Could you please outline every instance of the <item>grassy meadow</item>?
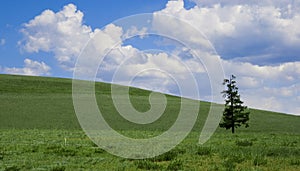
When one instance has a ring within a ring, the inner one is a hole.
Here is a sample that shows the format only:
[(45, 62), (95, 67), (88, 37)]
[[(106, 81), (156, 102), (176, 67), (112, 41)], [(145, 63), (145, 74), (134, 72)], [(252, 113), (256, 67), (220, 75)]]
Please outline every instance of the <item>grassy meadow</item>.
[[(24, 76), (0, 75), (0, 170), (121, 170), (210, 170), (240, 170), (275, 171), (287, 170), (296, 171), (300, 170), (300, 117), (260, 110), (250, 109), (250, 128), (238, 128), (236, 134), (219, 128), (208, 142), (203, 145), (198, 145), (199, 134), (204, 123), (210, 106), (209, 102), (200, 102), (200, 111), (195, 126), (187, 138), (174, 149), (164, 154), (151, 159), (141, 160), (124, 159), (114, 156), (99, 148), (89, 139), (81, 129), (74, 111), (72, 99), (72, 80), (68, 79)], [(110, 94), (110, 84), (104, 83), (96, 83), (95, 88), (98, 105), (106, 120), (112, 128), (129, 137), (142, 138), (152, 137), (165, 131), (175, 122), (180, 106), (180, 98), (167, 95), (168, 104), (164, 113), (156, 122), (144, 125), (132, 124), (120, 116), (114, 106)], [(146, 111), (151, 107), (148, 101), (149, 91), (134, 88), (130, 88), (131, 101), (136, 109), (140, 111)]]

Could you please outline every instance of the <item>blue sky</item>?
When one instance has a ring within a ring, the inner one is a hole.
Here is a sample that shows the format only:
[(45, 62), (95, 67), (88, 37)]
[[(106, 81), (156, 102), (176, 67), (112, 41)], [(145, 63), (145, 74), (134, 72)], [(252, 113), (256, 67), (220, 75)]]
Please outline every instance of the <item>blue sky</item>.
[[(211, 87), (208, 83), (210, 79), (204, 69), (219, 70), (223, 69), (225, 78), (235, 73), (240, 89), (241, 95), (246, 105), (257, 108), (300, 115), (300, 56), (300, 1), (283, 2), (279, 0), (270, 0), (246, 2), (239, 0), (200, 0), (172, 1), (134, 0), (127, 1), (121, 0), (86, 1), (62, 0), (32, 1), (34, 0), (20, 1), (11, 0), (1, 2), (0, 7), (1, 12), (0, 25), (0, 73), (61, 77), (72, 78), (76, 60), (88, 41), (94, 37), (99, 37), (99, 42), (95, 45), (103, 51), (97, 51), (98, 55), (103, 53), (112, 48), (98, 68), (97, 80), (111, 82), (118, 68), (122, 71), (122, 78), (131, 78), (136, 74), (131, 85), (172, 94), (182, 94), (171, 74), (178, 76), (179, 81), (185, 82), (184, 86), (189, 87), (188, 74), (192, 73), (197, 83), (200, 94), (200, 99), (209, 100), (217, 94), (210, 94)], [(148, 13), (146, 18), (137, 17), (125, 18), (129, 16), (135, 16), (144, 13)], [(163, 15), (174, 16), (177, 20), (166, 20)], [(210, 43), (211, 47), (205, 51), (205, 46), (203, 42)], [(193, 52), (204, 55), (199, 60)], [(186, 96), (194, 98), (192, 89)], [(128, 84), (125, 80), (118, 80), (117, 83)], [(188, 30), (193, 28), (198, 29), (198, 33)], [(218, 61), (223, 67), (214, 67)], [(213, 64), (208, 66), (200, 61)], [(129, 23), (135, 23), (136, 27), (132, 27)], [(161, 35), (170, 35), (172, 39)], [(207, 53), (211, 50), (215, 50), (215, 53)], [(187, 47), (179, 42), (183, 42), (190, 47)], [(148, 35), (149, 31), (156, 34)]]
[[(23, 51), (22, 51), (18, 45), (18, 41), (22, 40), (22, 34), (20, 30), (23, 24), (27, 22), (47, 9), (50, 9), (54, 11), (59, 11), (66, 5), (71, 3), (76, 4), (77, 8), (84, 13), (84, 22), (93, 28), (101, 28), (115, 20), (123, 17), (140, 13), (150, 13), (164, 8), (167, 1), (137, 0), (126, 1), (118, 0), (108, 0), (94, 1), (90, 0), (86, 1), (62, 0), (55, 0), (37, 1), (33, 0), (25, 1), (11, 0), (13, 1), (5, 1), (1, 2), (0, 11), (1, 9), (0, 32), (0, 39), (5, 41), (5, 44), (0, 46), (1, 57), (0, 60), (0, 66), (15, 67), (22, 67), (24, 60), (29, 54)], [(52, 69), (53, 76), (69, 77), (72, 75), (68, 72), (65, 72), (58, 67), (55, 67), (55, 60), (44, 58), (46, 60), (56, 69)], [(30, 54), (31, 57), (35, 58), (39, 58), (39, 56), (50, 56), (53, 54), (44, 53), (40, 54)]]

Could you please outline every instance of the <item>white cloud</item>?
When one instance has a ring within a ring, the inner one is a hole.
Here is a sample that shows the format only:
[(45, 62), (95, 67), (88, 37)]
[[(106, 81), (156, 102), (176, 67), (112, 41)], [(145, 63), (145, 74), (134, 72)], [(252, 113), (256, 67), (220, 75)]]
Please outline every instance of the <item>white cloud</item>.
[[(90, 26), (82, 24), (83, 13), (76, 9), (75, 5), (69, 4), (57, 13), (47, 10), (24, 25), (23, 29), (24, 39), (21, 43), (22, 47), (28, 52), (37, 52), (41, 51), (52, 52), (60, 64), (67, 70), (73, 70), (75, 60), (80, 51), (91, 37), (96, 38), (91, 41), (93, 45), (84, 55), (82, 73), (90, 73), (99, 61), (99, 56), (108, 53), (101, 65), (97, 78), (106, 81), (111, 81), (117, 70), (117, 75), (116, 79), (117, 83), (130, 84), (127, 82), (134, 78), (132, 85), (159, 91), (170, 93), (178, 92), (178, 88), (172, 76), (176, 76), (179, 82), (183, 82), (183, 86), (188, 87), (191, 80), (189, 74), (195, 74), (201, 95), (205, 100), (209, 99), (210, 86), (208, 77), (204, 74), (205, 67), (209, 67), (218, 70), (213, 66), (217, 60), (221, 60), (225, 71), (226, 75), (236, 74), (242, 97), (247, 105), (258, 108), (300, 114), (298, 105), (299, 97), (300, 63), (291, 61), (274, 65), (258, 65), (250, 59), (246, 63), (241, 60), (227, 60), (209, 51), (210, 45), (205, 37), (189, 27), (175, 20), (159, 15), (164, 14), (172, 15), (187, 22), (204, 33), (213, 43), (222, 54), (238, 57), (273, 58), (276, 64), (278, 56), (292, 54), (298, 49), (300, 42), (300, 30), (299, 26), (300, 16), (295, 7), (286, 5), (279, 2), (265, 4), (260, 6), (250, 3), (246, 4), (241, 1), (221, 1), (222, 3), (216, 5), (213, 1), (200, 1), (196, 4), (206, 2), (188, 10), (183, 8), (183, 1), (178, 1), (169, 1), (166, 8), (153, 14), (153, 29), (162, 34), (172, 35), (195, 49), (207, 66), (202, 66), (201, 61), (193, 57), (185, 58), (190, 53), (188, 49), (180, 47), (171, 52), (143, 52), (131, 45), (122, 45), (122, 38), (127, 38), (135, 34), (145, 35), (148, 28), (131, 27), (127, 30), (121, 27), (111, 24), (102, 29), (92, 30)], [(26, 63), (24, 68), (14, 68), (13, 70), (25, 73)]]
[(267, 6), (273, 6), (280, 7), (285, 6), (291, 4), (289, 5), (296, 6), (292, 8), (296, 8), (299, 7), (300, 2), (299, 0), (295, 0), (287, 2), (286, 1), (278, 0), (262, 0), (264, 1), (258, 0), (247, 1), (241, 0), (189, 0), (193, 2), (194, 2), (199, 6), (212, 6), (216, 4), (222, 4), (223, 6), (230, 5), (250, 5)]
[[(187, 31), (180, 31), (184, 26), (176, 25), (176, 22), (165, 21), (159, 14), (173, 15), (189, 23), (205, 33), (221, 53), (228, 53), (233, 56), (240, 55), (265, 56), (269, 57), (276, 53), (279, 53), (273, 59), (273, 65), (259, 65), (247, 62), (221, 59), (226, 75), (233, 74), (237, 76), (242, 96), (248, 106), (275, 111), (299, 114), (298, 102), (295, 97), (299, 97), (300, 71), (299, 73), (300, 62), (291, 61), (276, 64), (278, 56), (283, 57), (288, 54), (283, 53), (286, 51), (293, 51), (293, 55), (300, 43), (300, 38), (299, 19), (300, 13), (294, 10), (296, 8), (286, 7), (278, 1), (275, 6), (271, 1), (260, 6), (251, 3), (247, 4), (240, 2), (224, 1), (220, 4), (209, 1), (204, 1), (208, 4), (202, 4), (188, 10), (183, 8), (183, 1), (178, 1), (169, 1), (165, 9), (154, 13), (154, 27), (158, 30), (163, 32), (171, 32), (176, 28), (173, 34), (179, 37), (187, 37), (191, 43), (199, 46), (198, 42), (189, 38), (196, 36), (192, 33)], [(208, 56), (208, 61), (214, 62), (215, 57)]]
[[(103, 78), (99, 78), (105, 81), (105, 78), (112, 74), (123, 61), (130, 58), (130, 62), (127, 63), (126, 67), (120, 68), (123, 70), (122, 74), (127, 77), (131, 76), (142, 70), (153, 68), (166, 70), (184, 78), (187, 72), (185, 68), (178, 57), (171, 57), (167, 54), (161, 53), (157, 54), (145, 53), (141, 52), (137, 49), (131, 46), (122, 46), (122, 38), (126, 38), (135, 34), (140, 34), (142, 39), (148, 28), (143, 27), (138, 29), (138, 27), (132, 27), (125, 31), (121, 28), (113, 24), (109, 24), (105, 28), (92, 30), (90, 27), (82, 23), (83, 13), (77, 9), (75, 5), (69, 4), (60, 11), (56, 13), (50, 10), (46, 10), (24, 25), (22, 31), (24, 35), (24, 40), (20, 43), (24, 50), (28, 52), (37, 52), (42, 51), (54, 53), (55, 57), (64, 69), (69, 70), (73, 69), (75, 60), (80, 51), (91, 37), (94, 37), (90, 43), (95, 45), (83, 55), (85, 59), (81, 63), (81, 73), (91, 73), (93, 66), (99, 62), (99, 56), (109, 53), (103, 62), (101, 67), (105, 72), (101, 72)], [(193, 59), (188, 60), (184, 64), (197, 70), (194, 72), (203, 72), (204, 69)], [(149, 74), (152, 72), (143, 72), (142, 77), (149, 77), (150, 75), (153, 80), (164, 79), (166, 75), (156, 71), (155, 74)], [(149, 81), (153, 87), (156, 83)], [(168, 86), (162, 87), (160, 88), (166, 90)], [(198, 39), (193, 39), (197, 42), (198, 42)]]
[(279, 65), (273, 66), (263, 66), (255, 65), (248, 63), (235, 62), (227, 61), (223, 60), (224, 71), (225, 70), (228, 76), (229, 75), (238, 72), (239, 76), (249, 76), (249, 75), (256, 78), (257, 79), (264, 79), (268, 81), (273, 81), (271, 82), (276, 86), (285, 85), (293, 83), (299, 82), (300, 78), (300, 72), (299, 68), (300, 66), (300, 62), (295, 62), (283, 63)]
[[(104, 60), (103, 64), (99, 68), (111, 72), (115, 72), (117, 69), (120, 74), (122, 74), (121, 78), (125, 80), (131, 80), (127, 78), (136, 75), (145, 77), (166, 78), (166, 74), (161, 73), (164, 72), (171, 74), (175, 74), (183, 78), (187, 71), (186, 67), (187, 63), (183, 61), (179, 58), (175, 56), (170, 56), (166, 53), (163, 52), (159, 53), (150, 53), (142, 52), (135, 48), (131, 46), (124, 46), (114, 49), (108, 54), (108, 58)], [(189, 60), (190, 65), (196, 65), (194, 61)], [(158, 70), (163, 71), (161, 72), (153, 72), (147, 70)]]
[(24, 34), (24, 39), (20, 43), (24, 50), (28, 52), (40, 52), (38, 51), (52, 52), (60, 64), (67, 69), (71, 69), (75, 59), (77, 57), (85, 43), (88, 41), (92, 33), (92, 29), (88, 26), (82, 24), (83, 14), (81, 11), (77, 10), (76, 5), (70, 4), (65, 6), (62, 10), (56, 13), (50, 10), (46, 10), (24, 25), (24, 28), (20, 31)]
[(24, 62), (24, 67), (22, 68), (15, 68), (17, 67), (9, 68), (7, 67), (3, 68), (4, 73), (10, 74), (25, 75), (39, 76), (43, 75), (47, 75), (51, 74), (49, 72), (51, 68), (43, 62), (34, 61), (29, 59), (25, 59)]
[(3, 37), (1, 40), (0, 38), (0, 46), (1, 46), (5, 45), (6, 41)]
[[(268, 3), (262, 3), (265, 5), (258, 5), (252, 2), (246, 3), (241, 3), (244, 1), (231, 1), (227, 0), (223, 1), (200, 1), (196, 4), (203, 4), (187, 10), (183, 6), (183, 0), (177, 1), (169, 1), (165, 9), (155, 12), (175, 16), (191, 24), (203, 32), (212, 41), (219, 53), (227, 57), (240, 57), (270, 55), (280, 58), (292, 56), (295, 60), (295, 54), (300, 53), (299, 47), (300, 41), (300, 25), (298, 24), (300, 21), (300, 11), (296, 9), (300, 8), (300, 3), (294, 1), (290, 3), (284, 3), (280, 1), (276, 1), (276, 3), (271, 3), (272, 1)], [(155, 13), (154, 18), (155, 22), (160, 24), (160, 30), (165, 29), (164, 26), (168, 26), (178, 29), (185, 26), (178, 26), (171, 22), (167, 22), (163, 23), (164, 19), (159, 17), (155, 18)], [(273, 58), (272, 64), (280, 59)], [(184, 37), (189, 37), (193, 34), (185, 34)], [(298, 4), (297, 8), (292, 4)], [(278, 4), (276, 6), (271, 4)]]
[[(90, 50), (90, 54), (86, 54), (85, 56), (87, 63), (97, 62), (98, 58), (95, 58), (93, 54), (97, 53), (98, 56), (104, 54), (117, 43), (121, 43), (121, 37), (123, 34), (123, 29), (112, 24), (107, 25), (103, 30), (97, 28), (93, 31), (90, 26), (83, 24), (83, 18), (84, 14), (78, 10), (76, 6), (72, 4), (65, 5), (62, 10), (57, 12), (56, 13), (50, 10), (46, 10), (24, 25), (24, 27), (21, 31), (25, 37), (20, 43), (21, 47), (26, 51), (32, 53), (32, 52), (36, 53), (40, 51), (49, 52), (53, 53), (62, 68), (69, 71), (73, 71), (76, 60), (81, 51), (92, 37), (96, 36), (93, 43), (95, 44), (94, 48)], [(84, 72), (89, 72), (89, 66), (86, 66)]]
[(299, 100), (296, 98), (300, 96), (300, 72), (299, 70), (300, 66), (300, 62), (296, 62), (284, 63), (280, 65), (274, 66), (263, 66), (253, 65), (249, 63), (240, 63), (224, 61), (223, 62), (224, 69), (227, 75), (234, 74), (237, 76), (237, 82), (240, 89), (243, 98), (245, 103), (251, 107), (280, 112), (289, 113), (300, 115), (299, 108), (296, 107), (299, 106)]
[(242, 97), (244, 97), (244, 101), (250, 106), (261, 109), (274, 111), (293, 114), (300, 115), (299, 105), (300, 89), (300, 85), (299, 83), (288, 86), (284, 86), (277, 88), (264, 87), (260, 87), (255, 89), (244, 89), (242, 92)]
[(144, 38), (145, 37), (147, 32), (147, 28), (145, 27), (144, 27), (139, 30), (137, 27), (133, 26), (131, 28), (127, 30), (125, 34), (124, 33), (123, 38), (131, 38), (132, 36), (139, 35), (140, 38)]
[[(164, 52), (144, 52), (137, 49), (131, 46), (122, 46), (112, 50), (107, 56), (107, 58), (103, 62), (100, 67), (98, 77), (105, 81), (113, 82), (119, 84), (128, 85), (132, 85), (137, 87), (149, 89), (161, 92), (169, 93), (174, 94), (179, 92), (178, 84), (180, 84), (184, 87), (193, 87), (188, 84), (192, 84), (194, 80), (191, 78), (197, 73), (204, 73), (202, 65), (193, 58), (184, 60), (173, 54), (169, 54)], [(198, 97), (194, 93), (194, 89), (185, 88), (190, 91), (181, 92), (181, 94), (190, 97)], [(194, 72), (191, 68), (195, 68)]]

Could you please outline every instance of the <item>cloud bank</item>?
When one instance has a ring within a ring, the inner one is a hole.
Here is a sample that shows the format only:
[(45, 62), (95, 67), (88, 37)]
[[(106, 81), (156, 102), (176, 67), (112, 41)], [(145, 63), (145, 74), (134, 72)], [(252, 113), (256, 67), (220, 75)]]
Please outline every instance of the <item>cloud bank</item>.
[[(300, 63), (299, 59), (300, 31), (300, 22), (299, 1), (294, 1), (289, 4), (280, 1), (248, 2), (236, 0), (209, 1), (203, 0), (195, 0), (196, 5), (189, 9), (184, 9), (184, 1), (169, 1), (164, 9), (153, 13), (152, 27), (159, 33), (167, 32), (186, 40), (196, 47), (200, 44), (203, 45), (203, 40), (190, 32), (185, 30), (185, 26), (179, 25), (174, 21), (166, 21), (157, 14), (165, 14), (175, 16), (189, 23), (202, 32), (212, 43), (220, 56), (212, 55), (207, 57), (212, 63), (217, 59), (221, 60), (226, 76), (233, 74), (237, 76), (242, 98), (246, 104), (252, 107), (300, 115), (300, 108), (298, 104), (300, 99)], [(164, 73), (150, 70), (150, 68), (165, 68), (184, 78), (186, 74), (185, 65), (199, 77), (200, 90), (203, 94), (202, 99), (210, 99), (208, 94), (206, 98), (205, 92), (209, 91), (208, 79), (205, 75), (205, 67), (190, 54), (187, 49), (176, 45), (175, 49), (165, 52), (145, 52), (133, 45), (126, 45), (121, 40), (135, 33), (146, 33), (146, 28), (140, 29), (134, 28), (126, 29), (113, 24), (108, 25), (102, 29), (93, 29), (83, 23), (84, 14), (73, 4), (68, 4), (60, 11), (56, 12), (46, 10), (24, 25), (22, 32), (25, 38), (19, 43), (24, 51), (31, 53), (37, 53), (41, 51), (53, 53), (55, 58), (65, 70), (72, 71), (77, 57), (91, 37), (98, 36), (100, 41), (94, 41), (95, 47), (92, 51), (100, 55), (108, 53), (106, 58), (100, 66), (101, 73), (98, 75), (100, 80), (110, 81), (117, 67), (125, 61), (126, 65), (120, 69), (125, 78), (136, 74), (138, 70), (145, 68), (145, 72), (139, 73), (139, 79), (135, 82), (135, 86), (176, 94), (176, 83)], [(42, 73), (48, 73), (47, 65), (39, 62)], [(25, 63), (25, 68), (14, 68), (14, 70), (24, 72), (30, 65)], [(87, 63), (95, 60), (87, 57)], [(87, 66), (84, 72), (89, 72)], [(165, 41), (162, 45), (168, 45)]]
[[(184, 1), (169, 1), (165, 9), (155, 12), (175, 16), (191, 24), (203, 32), (213, 44), (221, 57), (224, 70), (227, 76), (234, 74), (238, 77), (238, 81), (242, 95), (245, 101), (249, 106), (258, 108), (291, 113), (300, 114), (298, 106), (300, 78), (299, 71), (300, 64), (298, 55), (300, 42), (300, 32), (299, 25), (300, 13), (294, 10), (297, 8), (292, 8), (291, 4), (287, 5), (278, 2), (276, 6), (271, 3), (266, 3), (260, 6), (256, 4), (244, 4), (237, 2), (222, 1), (222, 4), (209, 1), (197, 1), (198, 5), (190, 9), (184, 9)], [(161, 18), (154, 18), (154, 22), (158, 30), (171, 31), (175, 29), (184, 29), (184, 27), (179, 27), (176, 23), (166, 22)], [(187, 37), (196, 37), (189, 32), (178, 32), (178, 36)]]
[(300, 60), (297, 55), (300, 51), (299, 47), (300, 41), (300, 14), (298, 9), (300, 5), (299, 1), (294, 1), (290, 3), (279, 1), (254, 1), (248, 2), (236, 0), (230, 1), (231, 0), (212, 1), (200, 0), (196, 1), (198, 5), (188, 10), (184, 8), (184, 2), (180, 0), (178, 1), (169, 1), (165, 9), (158, 12), (176, 16), (181, 19), (185, 20), (201, 30), (212, 42), (223, 59), (235, 59), (244, 62), (249, 62), (255, 64), (270, 64), (294, 61), (296, 59)]

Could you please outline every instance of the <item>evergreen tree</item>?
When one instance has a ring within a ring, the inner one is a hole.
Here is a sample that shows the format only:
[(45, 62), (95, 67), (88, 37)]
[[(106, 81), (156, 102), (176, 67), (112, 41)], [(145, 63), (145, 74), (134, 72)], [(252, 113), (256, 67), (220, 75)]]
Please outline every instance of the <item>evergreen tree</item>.
[(249, 122), (249, 116), (250, 112), (247, 110), (247, 106), (243, 106), (243, 102), (240, 100), (240, 96), (238, 92), (238, 88), (236, 85), (236, 81), (233, 79), (237, 78), (233, 75), (228, 79), (224, 79), (223, 85), (226, 85), (227, 89), (221, 92), (222, 93), (224, 98), (225, 98), (225, 108), (223, 112), (223, 117), (221, 122), (219, 125), (220, 127), (228, 129), (231, 129), (233, 134), (235, 132), (235, 128), (239, 127), (244, 124), (246, 128), (249, 127), (248, 120)]

